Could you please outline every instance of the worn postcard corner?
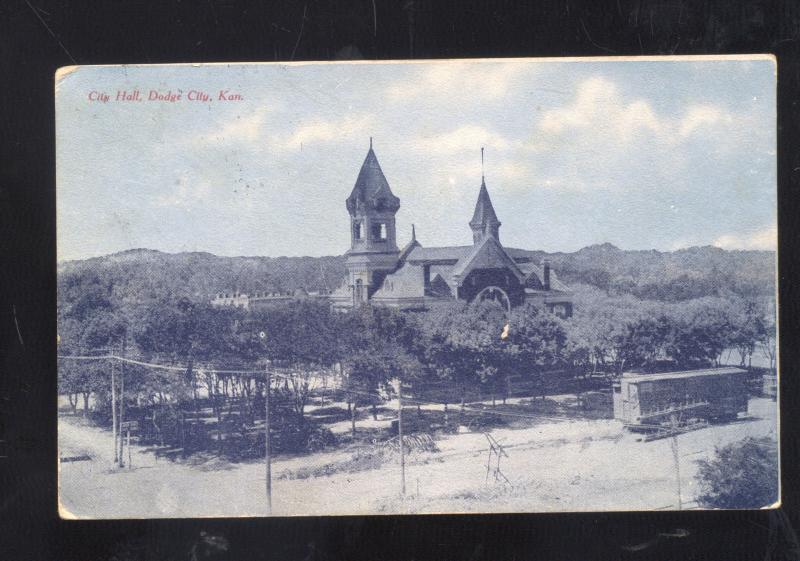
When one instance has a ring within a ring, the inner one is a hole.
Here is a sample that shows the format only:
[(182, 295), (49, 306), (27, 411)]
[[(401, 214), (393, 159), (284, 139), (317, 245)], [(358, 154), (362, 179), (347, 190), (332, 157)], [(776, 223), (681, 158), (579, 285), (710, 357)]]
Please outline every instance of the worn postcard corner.
[(69, 511), (64, 505), (59, 496), (58, 501), (58, 510), (59, 518), (66, 520), (77, 520), (78, 516)]
[(58, 68), (55, 74), (55, 83), (57, 88), (62, 80), (69, 75), (79, 70), (82, 67), (78, 65), (71, 65)]

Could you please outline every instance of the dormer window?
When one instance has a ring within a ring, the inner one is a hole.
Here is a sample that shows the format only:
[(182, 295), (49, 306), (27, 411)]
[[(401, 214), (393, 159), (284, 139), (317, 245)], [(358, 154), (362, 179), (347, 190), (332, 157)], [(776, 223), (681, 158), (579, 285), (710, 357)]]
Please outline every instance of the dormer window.
[(386, 224), (381, 222), (371, 224), (371, 237), (373, 241), (385, 241), (387, 238), (387, 233)]
[(362, 233), (361, 222), (357, 221), (353, 223), (353, 236), (355, 240), (361, 240), (362, 238)]

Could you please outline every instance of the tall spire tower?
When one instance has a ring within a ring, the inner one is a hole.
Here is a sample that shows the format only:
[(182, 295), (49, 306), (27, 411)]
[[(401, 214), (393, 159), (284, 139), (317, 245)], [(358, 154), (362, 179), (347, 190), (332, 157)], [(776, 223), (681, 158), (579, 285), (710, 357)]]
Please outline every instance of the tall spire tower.
[(346, 201), (346, 206), (351, 218), (351, 247), (347, 252), (346, 264), (354, 304), (366, 302), (380, 285), (387, 274), (396, 268), (399, 252), (396, 242), (395, 215), (400, 206), (400, 199), (393, 194), (380, 166), (372, 146), (372, 137), (370, 137), (370, 146), (357, 178), (353, 189)]
[(492, 236), (499, 242), (499, 228), (501, 224), (495, 212), (485, 183), (484, 168), (484, 149), (482, 146), (481, 151), (481, 185), (478, 198), (472, 219), (469, 224), (473, 234), (473, 242), (476, 244), (483, 240), (486, 236)]

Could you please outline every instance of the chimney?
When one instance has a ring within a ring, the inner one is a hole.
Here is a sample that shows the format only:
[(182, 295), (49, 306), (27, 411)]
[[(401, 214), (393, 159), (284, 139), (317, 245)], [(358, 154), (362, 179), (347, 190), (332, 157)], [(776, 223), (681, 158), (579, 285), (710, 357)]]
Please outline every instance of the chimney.
[(543, 284), (544, 290), (550, 290), (550, 262), (546, 258), (543, 262)]

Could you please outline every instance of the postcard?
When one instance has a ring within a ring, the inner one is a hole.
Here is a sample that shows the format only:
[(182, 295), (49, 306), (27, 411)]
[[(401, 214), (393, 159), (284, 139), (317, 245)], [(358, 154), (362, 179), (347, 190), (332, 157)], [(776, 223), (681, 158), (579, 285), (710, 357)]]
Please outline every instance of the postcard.
[(776, 62), (770, 55), (736, 56), (79, 66), (63, 68), (55, 76), (57, 171), (59, 513), (80, 519), (775, 508), (780, 502), (777, 327)]

